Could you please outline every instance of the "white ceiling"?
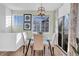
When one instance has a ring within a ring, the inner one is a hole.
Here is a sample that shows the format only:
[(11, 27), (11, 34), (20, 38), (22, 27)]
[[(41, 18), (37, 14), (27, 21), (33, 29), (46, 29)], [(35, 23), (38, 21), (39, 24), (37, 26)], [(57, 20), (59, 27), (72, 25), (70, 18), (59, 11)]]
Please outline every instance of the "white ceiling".
[[(39, 3), (4, 3), (2, 4), (9, 8), (13, 10), (37, 10), (39, 6), (40, 8), (41, 4)], [(63, 4), (60, 3), (43, 3), (42, 6), (46, 8), (45, 9), (48, 11), (51, 11), (52, 9), (52, 11), (58, 8)]]

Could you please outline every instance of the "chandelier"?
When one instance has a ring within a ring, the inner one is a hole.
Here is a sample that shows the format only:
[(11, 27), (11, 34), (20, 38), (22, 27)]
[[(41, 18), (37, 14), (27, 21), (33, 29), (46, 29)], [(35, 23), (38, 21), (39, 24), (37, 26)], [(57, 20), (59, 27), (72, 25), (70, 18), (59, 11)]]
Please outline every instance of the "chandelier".
[(41, 7), (38, 8), (37, 13), (38, 16), (45, 16), (45, 12), (46, 12), (44, 7), (43, 7), (41, 3)]

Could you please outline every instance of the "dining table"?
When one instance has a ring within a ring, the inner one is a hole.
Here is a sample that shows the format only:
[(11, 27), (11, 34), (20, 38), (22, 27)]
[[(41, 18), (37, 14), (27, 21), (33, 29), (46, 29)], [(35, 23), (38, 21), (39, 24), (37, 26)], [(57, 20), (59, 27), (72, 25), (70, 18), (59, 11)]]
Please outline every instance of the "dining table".
[[(45, 48), (47, 44), (50, 51), (51, 57), (53, 55), (52, 51), (51, 42), (53, 40), (46, 38), (48, 39), (44, 38), (46, 39), (43, 39), (43, 43), (44, 51), (44, 56), (45, 54)], [(30, 38), (26, 40), (28, 40), (28, 42), (27, 47), (25, 55), (26, 56), (30, 47), (31, 47), (31, 55), (32, 53), (34, 41), (34, 39)]]

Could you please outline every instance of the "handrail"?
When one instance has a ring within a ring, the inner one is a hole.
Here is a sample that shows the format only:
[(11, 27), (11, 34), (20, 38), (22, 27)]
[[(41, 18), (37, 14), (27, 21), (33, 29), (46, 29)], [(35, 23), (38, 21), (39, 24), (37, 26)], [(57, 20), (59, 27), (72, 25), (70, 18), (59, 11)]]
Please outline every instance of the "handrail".
[(67, 53), (58, 45), (53, 45), (57, 47), (67, 56)]

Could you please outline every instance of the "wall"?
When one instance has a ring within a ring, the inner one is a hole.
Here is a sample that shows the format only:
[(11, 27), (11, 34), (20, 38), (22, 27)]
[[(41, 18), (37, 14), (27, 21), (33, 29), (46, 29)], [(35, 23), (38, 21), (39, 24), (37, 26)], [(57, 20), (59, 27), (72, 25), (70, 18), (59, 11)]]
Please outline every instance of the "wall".
[(18, 34), (14, 33), (0, 33), (0, 51), (15, 51), (16, 49), (16, 35)]
[(59, 18), (70, 13), (70, 4), (66, 3), (62, 5), (58, 10), (58, 18)]
[(5, 32), (5, 7), (0, 4), (0, 32)]
[(55, 27), (54, 25), (55, 30), (54, 28), (55, 31), (53, 37), (55, 35), (54, 39), (53, 40), (54, 44), (58, 44), (58, 10), (53, 11), (55, 12), (55, 16), (54, 14), (55, 18), (55, 23), (54, 21)]
[(15, 51), (20, 48), (23, 44), (23, 40), (22, 33), (0, 33), (0, 51)]

